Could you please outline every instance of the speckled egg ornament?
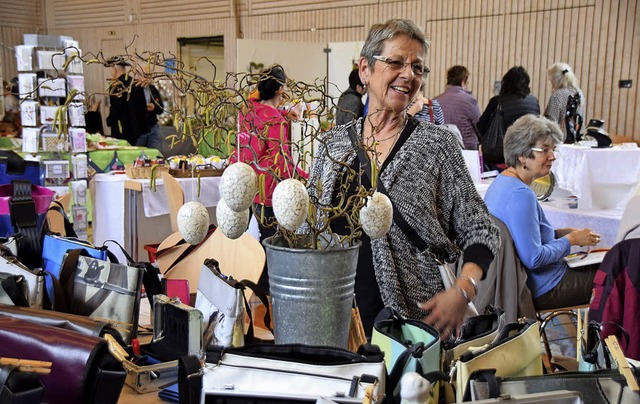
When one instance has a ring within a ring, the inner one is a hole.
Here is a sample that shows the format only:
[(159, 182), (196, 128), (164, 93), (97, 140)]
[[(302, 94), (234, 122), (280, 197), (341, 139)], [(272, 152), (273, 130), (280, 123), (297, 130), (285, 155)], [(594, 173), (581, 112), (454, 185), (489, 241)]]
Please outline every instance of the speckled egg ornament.
[(390, 199), (385, 195), (376, 191), (372, 196), (368, 197), (366, 205), (361, 208), (360, 213), (360, 220), (364, 232), (372, 239), (376, 239), (382, 237), (387, 234), (391, 226), (393, 218), (393, 208)]
[(230, 208), (224, 199), (220, 199), (216, 207), (216, 217), (219, 228), (225, 236), (231, 239), (236, 239), (242, 236), (246, 230), (249, 222), (250, 212), (248, 208), (241, 212), (237, 212), (231, 209)]
[(253, 169), (247, 163), (237, 162), (227, 167), (223, 173), (221, 180), (220, 190), (223, 198), (230, 209), (236, 212), (242, 212), (250, 207), (258, 190), (258, 179)]
[(184, 204), (179, 210), (177, 214), (177, 225), (179, 231), (186, 242), (193, 245), (199, 244), (205, 237), (207, 233), (210, 221), (209, 213), (205, 207), (199, 202), (192, 201)]
[(297, 229), (305, 220), (307, 216), (309, 207), (309, 197), (306, 187), (299, 181), (295, 179), (286, 179), (278, 184), (274, 190), (272, 197), (272, 203), (275, 216), (280, 226), (286, 229), (293, 231)]

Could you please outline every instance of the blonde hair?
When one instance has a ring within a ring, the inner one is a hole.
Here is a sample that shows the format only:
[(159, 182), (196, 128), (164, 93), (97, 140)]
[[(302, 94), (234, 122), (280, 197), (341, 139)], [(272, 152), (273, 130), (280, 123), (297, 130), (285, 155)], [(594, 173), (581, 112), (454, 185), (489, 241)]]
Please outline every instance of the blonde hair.
[(547, 69), (547, 74), (550, 81), (554, 90), (566, 87), (571, 87), (579, 89), (578, 85), (578, 81), (569, 65), (565, 63), (556, 63)]

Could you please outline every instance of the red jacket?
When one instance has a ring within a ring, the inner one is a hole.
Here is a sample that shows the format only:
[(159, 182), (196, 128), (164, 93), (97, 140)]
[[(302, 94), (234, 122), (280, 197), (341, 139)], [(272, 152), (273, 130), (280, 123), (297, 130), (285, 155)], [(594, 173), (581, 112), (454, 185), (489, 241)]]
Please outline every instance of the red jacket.
[[(603, 326), (602, 338), (611, 335), (616, 335), (626, 356), (640, 361), (640, 237), (619, 242), (606, 254), (594, 280), (594, 298), (590, 305), (589, 320), (600, 322)], [(630, 337), (627, 343), (618, 327), (607, 322), (618, 324), (626, 331)]]
[[(265, 188), (264, 196), (258, 193), (253, 202), (271, 206), (273, 191), (280, 180), (295, 177), (293, 173), (297, 173), (297, 177), (307, 178), (308, 174), (296, 167), (291, 155), (290, 134), (289, 122), (284, 118), (286, 112), (278, 110), (257, 100), (251, 99), (246, 111), (239, 113), (239, 125), (238, 142), (240, 146), (240, 159), (253, 167), (258, 176), (264, 176)], [(237, 153), (233, 153), (230, 160), (237, 161)]]

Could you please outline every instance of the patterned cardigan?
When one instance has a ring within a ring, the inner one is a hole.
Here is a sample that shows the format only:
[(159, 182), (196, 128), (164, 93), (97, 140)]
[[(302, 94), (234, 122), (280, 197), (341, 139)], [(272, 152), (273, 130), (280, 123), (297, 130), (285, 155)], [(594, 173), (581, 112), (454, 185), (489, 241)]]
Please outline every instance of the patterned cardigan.
[[(499, 233), (473, 183), (453, 134), (447, 128), (420, 122), (381, 174), (381, 179), (395, 206), (402, 214), (406, 221), (429, 245), (428, 251), (421, 252), (416, 249), (395, 222), (386, 237), (372, 240), (374, 270), (384, 304), (393, 307), (403, 315), (412, 318), (421, 318), (426, 314), (417, 307), (417, 303), (426, 301), (444, 288), (436, 262), (430, 253), (447, 262), (454, 262), (468, 246), (475, 244), (486, 245), (495, 256), (499, 243)], [(308, 190), (311, 196), (319, 199), (321, 204), (330, 204), (338, 178), (343, 178), (343, 172), (358, 158), (349, 138), (348, 129), (353, 124), (360, 137), (363, 117), (349, 124), (338, 126), (328, 132), (318, 148), (308, 182)], [(321, 183), (321, 195), (317, 195), (317, 182)]]

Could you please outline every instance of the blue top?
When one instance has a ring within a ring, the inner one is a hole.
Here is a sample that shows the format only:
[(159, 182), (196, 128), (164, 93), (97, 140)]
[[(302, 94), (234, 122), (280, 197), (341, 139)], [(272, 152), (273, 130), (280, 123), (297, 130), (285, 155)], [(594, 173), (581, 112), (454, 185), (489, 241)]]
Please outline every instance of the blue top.
[(560, 281), (568, 268), (563, 258), (570, 253), (570, 242), (566, 237), (555, 238), (555, 231), (548, 221), (532, 189), (516, 178), (500, 174), (489, 187), (485, 196), (485, 202), (491, 214), (503, 221), (510, 231), (515, 244), (516, 251), (523, 264), (528, 270), (528, 277), (527, 284), (534, 298), (538, 298), (554, 288)]

